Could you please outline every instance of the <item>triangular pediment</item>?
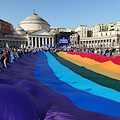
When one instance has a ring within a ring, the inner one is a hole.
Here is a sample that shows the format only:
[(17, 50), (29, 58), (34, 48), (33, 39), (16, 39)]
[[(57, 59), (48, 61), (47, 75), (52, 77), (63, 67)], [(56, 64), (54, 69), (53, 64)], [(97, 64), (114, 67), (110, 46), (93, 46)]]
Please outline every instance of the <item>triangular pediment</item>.
[(39, 30), (39, 31), (34, 32), (29, 35), (33, 35), (44, 36), (48, 36), (52, 35), (48, 32), (43, 30)]

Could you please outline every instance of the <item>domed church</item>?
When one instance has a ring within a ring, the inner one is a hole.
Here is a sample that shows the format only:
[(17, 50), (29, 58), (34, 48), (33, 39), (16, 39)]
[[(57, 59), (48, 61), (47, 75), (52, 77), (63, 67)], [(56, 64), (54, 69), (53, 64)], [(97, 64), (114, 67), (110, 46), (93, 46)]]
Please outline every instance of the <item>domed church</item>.
[(29, 16), (19, 23), (19, 27), (23, 28), (24, 30), (30, 32), (30, 33), (41, 30), (42, 29), (48, 32), (50, 31), (50, 25), (44, 20), (35, 13), (33, 13), (33, 14)]
[(19, 23), (18, 28), (16, 28), (14, 33), (22, 36), (23, 34), (25, 37), (25, 33), (28, 40), (28, 45), (25, 46), (37, 47), (41, 47), (43, 45), (49, 45), (54, 46), (54, 36), (50, 31), (50, 25), (45, 20), (40, 17), (34, 12), (34, 13), (29, 16)]

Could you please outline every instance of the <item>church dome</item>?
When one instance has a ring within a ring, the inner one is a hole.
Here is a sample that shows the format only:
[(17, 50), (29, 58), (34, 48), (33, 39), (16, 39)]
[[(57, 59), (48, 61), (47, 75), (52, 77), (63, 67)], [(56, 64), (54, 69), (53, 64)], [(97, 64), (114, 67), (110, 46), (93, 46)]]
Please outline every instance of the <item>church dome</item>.
[(19, 27), (15, 29), (17, 30), (15, 31), (24, 31), (24, 29)]
[(14, 35), (18, 35), (16, 34), (21, 35), (26, 35), (26, 31), (24, 31), (24, 29), (19, 27), (15, 29), (13, 33)]
[(32, 32), (37, 31), (41, 29), (48, 31), (50, 31), (50, 26), (45, 20), (40, 17), (35, 13), (33, 13), (33, 14), (29, 16), (19, 23), (19, 27), (23, 28), (25, 31)]

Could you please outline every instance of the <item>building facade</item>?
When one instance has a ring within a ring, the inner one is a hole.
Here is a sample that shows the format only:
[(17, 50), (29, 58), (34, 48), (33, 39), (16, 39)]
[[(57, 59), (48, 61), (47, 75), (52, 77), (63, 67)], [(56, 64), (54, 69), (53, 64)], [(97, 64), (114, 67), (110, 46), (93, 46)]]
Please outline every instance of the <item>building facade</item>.
[(0, 36), (11, 35), (13, 35), (13, 25), (12, 24), (1, 19), (0, 20)]
[(94, 37), (88, 37), (80, 40), (80, 47), (95, 48), (119, 48), (120, 44), (120, 35), (113, 35), (111, 36)]
[(73, 29), (68, 29), (62, 28), (60, 29), (59, 27), (59, 31), (63, 31), (65, 32), (69, 30), (75, 32), (71, 35), (70, 36), (70, 41), (72, 46), (78, 46), (78, 43), (80, 47), (96, 48), (100, 47), (98, 48), (113, 48), (111, 47), (115, 48), (119, 48), (120, 46), (120, 21), (119, 21), (115, 23), (99, 24), (94, 26), (90, 28), (86, 28), (88, 27), (85, 25), (80, 25), (77, 27)]
[(85, 38), (81, 38), (80, 41), (80, 46), (82, 47), (86, 47), (91, 48), (89, 47), (99, 48), (97, 47), (102, 48), (119, 48), (120, 46), (120, 20), (119, 22), (113, 23), (103, 24), (99, 24), (92, 27), (88, 29), (87, 33), (87, 37)]
[(14, 38), (16, 37), (12, 38), (14, 37), (0, 37), (0, 48), (5, 48), (6, 47), (6, 43), (8, 43), (9, 47), (12, 48), (25, 48), (27, 46), (28, 42), (28, 41), (26, 37), (22, 38), (18, 37)]
[(28, 34), (28, 46), (36, 47), (40, 47), (44, 45), (49, 45), (54, 46), (54, 35), (52, 35), (48, 32), (43, 30), (39, 30), (39, 31)]
[(75, 34), (70, 35), (70, 42), (72, 47), (77, 47), (75, 46), (79, 45), (79, 37), (78, 33), (73, 33)]
[(76, 46), (92, 48), (91, 47), (97, 48), (100, 47), (112, 48), (110, 47), (119, 48), (120, 46), (120, 21), (119, 21), (115, 23), (99, 24), (92, 26), (94, 27), (89, 28), (88, 29), (86, 25), (80, 25), (75, 28), (50, 28), (50, 26), (48, 22), (47, 22), (36, 14), (37, 13), (34, 13), (27, 17), (18, 24), (18, 28), (13, 28), (12, 24), (11, 24), (0, 19), (0, 47), (5, 47), (7, 41), (10, 47), (24, 48), (28, 46), (35, 47), (40, 47), (44, 45), (48, 45), (55, 46), (57, 43), (57, 37), (70, 37), (70, 40), (71, 46)]
[(80, 25), (73, 30), (78, 33), (78, 35), (82, 38), (87, 37), (87, 26), (85, 25)]
[[(5, 26), (7, 22), (6, 21), (4, 27), (2, 22), (1, 26), (2, 30), (3, 28), (2, 33), (0, 37), (0, 47), (3, 47), (3, 49), (6, 45), (7, 42), (10, 47), (19, 48), (24, 48), (28, 46), (31, 47), (41, 47), (43, 45), (49, 45), (54, 46), (54, 35), (51, 31), (50, 33), (50, 26), (45, 20), (40, 17), (35, 13), (32, 14), (19, 23), (18, 28), (14, 28), (14, 30), (9, 28), (13, 26), (11, 24), (7, 25), (7, 27)], [(9, 29), (9, 33), (7, 30), (7, 32), (4, 30)]]
[(87, 36), (87, 26), (85, 25), (79, 25), (78, 27), (74, 28), (53, 28), (57, 30), (57, 32), (56, 32), (58, 35), (58, 37), (69, 37), (70, 38), (70, 42), (71, 46), (76, 47), (74, 46), (78, 46), (80, 42), (80, 38), (88, 37)]
[(15, 47), (20, 48), (22, 48), (26, 46), (27, 44), (27, 37), (25, 36), (19, 36), (21, 35), (18, 36), (17, 34), (17, 36), (13, 33), (15, 33), (14, 30), (13, 25), (10, 23), (0, 19), (0, 48), (5, 48), (6, 47), (6, 43), (8, 43), (9, 47), (12, 47), (10, 48), (14, 47), (15, 49)]

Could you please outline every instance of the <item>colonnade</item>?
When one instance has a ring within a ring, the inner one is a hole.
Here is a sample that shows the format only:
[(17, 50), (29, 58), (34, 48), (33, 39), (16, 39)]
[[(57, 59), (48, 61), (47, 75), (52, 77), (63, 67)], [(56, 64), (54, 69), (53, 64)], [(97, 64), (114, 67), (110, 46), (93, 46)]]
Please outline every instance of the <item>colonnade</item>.
[(32, 36), (28, 37), (28, 39), (18, 39), (20, 40), (12, 38), (11, 39), (3, 38), (5, 39), (0, 38), (0, 48), (5, 48), (6, 47), (6, 43), (8, 43), (9, 47), (12, 48), (12, 47), (17, 48), (24, 48), (28, 46), (35, 47), (41, 47), (43, 45), (49, 45), (54, 46), (54, 37), (49, 36), (51, 37), (46, 36), (48, 37), (40, 37), (42, 36), (38, 37), (34, 36), (36, 37), (30, 37)]
[(115, 38), (111, 39), (104, 39), (100, 40), (102, 39), (87, 40), (80, 40), (80, 47), (85, 47), (89, 48), (92, 47), (96, 48), (101, 47), (108, 47), (106, 48), (115, 47), (120, 47), (120, 39), (118, 38)]
[(28, 44), (28, 42), (26, 41), (21, 41), (23, 40), (19, 41), (21, 40), (16, 41), (18, 40), (9, 40), (5, 39), (7, 40), (0, 40), (0, 48), (5, 48), (6, 47), (6, 43), (8, 43), (9, 47), (12, 48), (12, 47), (17, 48), (25, 48)]
[(36, 47), (41, 47), (43, 45), (49, 45), (54, 46), (54, 41), (53, 37), (29, 37), (28, 44), (29, 46)]

